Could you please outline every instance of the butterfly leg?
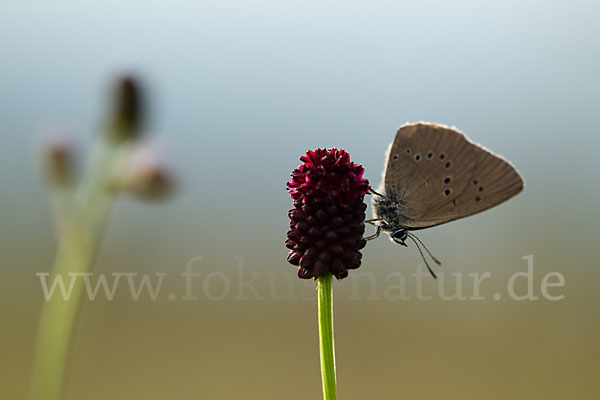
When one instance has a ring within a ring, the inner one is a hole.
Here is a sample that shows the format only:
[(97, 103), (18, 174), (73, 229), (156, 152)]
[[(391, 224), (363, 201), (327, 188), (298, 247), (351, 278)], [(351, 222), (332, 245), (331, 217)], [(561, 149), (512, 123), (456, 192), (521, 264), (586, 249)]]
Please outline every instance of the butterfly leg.
[[(363, 238), (367, 241), (369, 241), (375, 239), (380, 235), (381, 231), (381, 226), (379, 225), (377, 225), (377, 229), (375, 233), (372, 235)], [(373, 225), (375, 225), (371, 223), (372, 222), (368, 222), (370, 223)], [(366, 220), (365, 222), (367, 222)]]
[(374, 190), (370, 187), (369, 186), (369, 190), (371, 193), (381, 197), (386, 197), (382, 195)]

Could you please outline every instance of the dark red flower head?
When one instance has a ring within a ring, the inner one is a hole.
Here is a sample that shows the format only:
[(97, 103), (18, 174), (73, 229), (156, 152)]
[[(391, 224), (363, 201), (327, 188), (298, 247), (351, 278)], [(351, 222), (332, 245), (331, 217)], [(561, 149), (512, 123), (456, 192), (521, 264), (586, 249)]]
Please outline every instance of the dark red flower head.
[(331, 273), (339, 279), (346, 277), (349, 269), (355, 269), (360, 266), (362, 255), (360, 251), (367, 243), (362, 237), (365, 229), (364, 224), (366, 205), (362, 200), (369, 189), (369, 182), (363, 178), (364, 168), (351, 162), (348, 154), (344, 150), (330, 149), (319, 149), (309, 152), (299, 159), (305, 163), (293, 171), (291, 181), (287, 185), (294, 202), (294, 208), (287, 213), (290, 219), (290, 229), (287, 234), (286, 246), (290, 249), (287, 261), (299, 267), (298, 276), (304, 279), (316, 278)]

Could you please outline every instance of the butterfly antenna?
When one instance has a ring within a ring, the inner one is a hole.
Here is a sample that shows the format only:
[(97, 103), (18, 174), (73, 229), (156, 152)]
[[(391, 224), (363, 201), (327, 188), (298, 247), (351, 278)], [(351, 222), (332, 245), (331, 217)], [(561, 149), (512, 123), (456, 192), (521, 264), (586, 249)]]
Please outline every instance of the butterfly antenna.
[(421, 249), (419, 245), (413, 236), (409, 235), (408, 237), (414, 242), (428, 270), (435, 280), (437, 277), (427, 262)]
[(417, 240), (423, 247), (429, 255), (433, 260), (435, 262), (439, 265), (441, 265), (441, 262), (435, 257), (432, 254), (421, 240), (415, 235), (410, 232), (407, 231), (408, 236), (412, 237), (412, 238)]

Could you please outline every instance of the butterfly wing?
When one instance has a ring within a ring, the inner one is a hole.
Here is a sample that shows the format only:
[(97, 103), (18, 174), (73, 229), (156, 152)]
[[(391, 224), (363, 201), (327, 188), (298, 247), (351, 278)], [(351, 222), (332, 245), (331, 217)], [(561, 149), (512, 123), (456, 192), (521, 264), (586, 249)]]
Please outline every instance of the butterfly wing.
[(399, 205), (400, 224), (409, 229), (421, 229), (441, 224), (481, 212), (505, 201), (522, 191), (524, 186), (523, 180), (514, 167), (505, 160), (471, 141), (459, 131), (444, 126), (422, 123), (412, 125), (406, 125), (399, 130), (390, 149), (384, 179), (384, 189), (387, 195), (392, 194), (397, 198)]

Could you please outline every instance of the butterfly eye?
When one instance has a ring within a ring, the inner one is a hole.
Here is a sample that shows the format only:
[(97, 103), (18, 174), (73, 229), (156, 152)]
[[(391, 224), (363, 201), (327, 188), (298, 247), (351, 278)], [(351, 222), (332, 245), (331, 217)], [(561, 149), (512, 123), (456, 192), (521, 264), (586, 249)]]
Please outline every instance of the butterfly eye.
[(473, 184), (476, 185), (479, 183), (478, 180), (474, 179), (476, 180), (473, 180)]
[(415, 156), (415, 160), (418, 161), (420, 161), (421, 157), (420, 154), (416, 154)]
[(477, 196), (475, 199), (475, 201), (479, 202), (480, 200), (481, 202), (481, 197)]
[(445, 154), (443, 153), (439, 155), (439, 159), (442, 160), (446, 159), (445, 158)]
[(446, 177), (444, 180), (444, 184), (449, 184), (451, 181), (451, 177)]
[(396, 153), (393, 157), (394, 160), (398, 159), (398, 155)]
[(431, 152), (430, 151), (427, 155), (427, 158), (430, 159), (433, 157), (433, 153)]
[(397, 231), (392, 233), (391, 236), (392, 240), (400, 244), (404, 244), (405, 241), (407, 237), (407, 232), (405, 229), (401, 229)]
[(482, 187), (484, 186), (480, 186), (478, 190), (480, 191), (478, 192), (482, 192), (484, 188)]
[(411, 153), (411, 149), (409, 148), (406, 149), (406, 154), (410, 154)]
[(444, 193), (445, 196), (449, 196), (451, 194), (452, 190), (448, 188), (446, 189), (445, 189), (443, 193)]
[(445, 168), (449, 168), (451, 165), (450, 161), (449, 163), (448, 161), (445, 165)]

